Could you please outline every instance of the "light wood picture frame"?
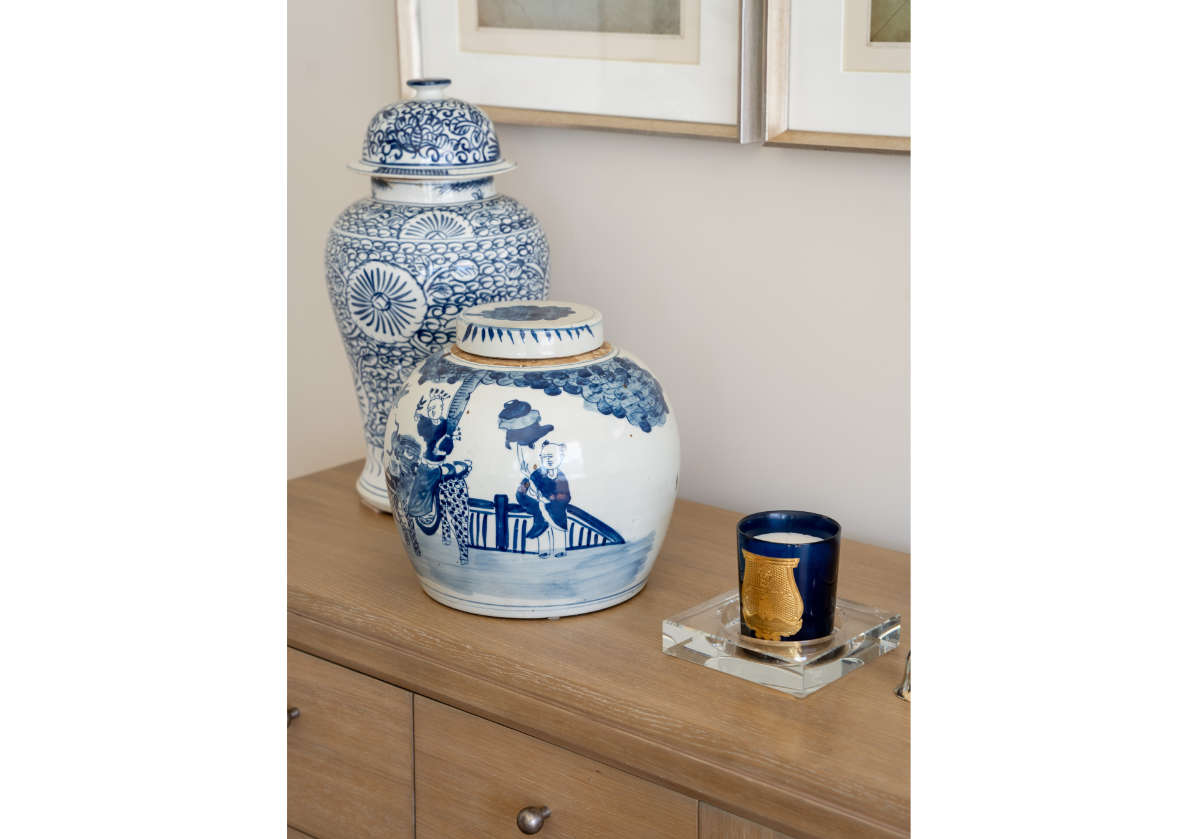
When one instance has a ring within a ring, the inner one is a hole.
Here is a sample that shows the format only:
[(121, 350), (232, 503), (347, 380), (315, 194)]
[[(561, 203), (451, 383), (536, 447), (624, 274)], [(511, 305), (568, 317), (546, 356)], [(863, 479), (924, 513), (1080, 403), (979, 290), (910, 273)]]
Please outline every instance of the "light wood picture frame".
[[(511, 106), (475, 101), (495, 123), (583, 128), (718, 139), (743, 143), (760, 143), (764, 140), (763, 95), (763, 30), (766, 0), (733, 0), (737, 5), (738, 26), (736, 50), (737, 58), (736, 91), (725, 91), (726, 95), (736, 95), (736, 122), (699, 121)], [(429, 50), (422, 40), (422, 11), (444, 14), (445, 5), (431, 10), (427, 3), (456, 4), (456, 0), (396, 0), (397, 36), (402, 97), (410, 94), (403, 82), (430, 72), (454, 78), (453, 67), (427, 66)], [(707, 3), (727, 3), (731, 0), (700, 0)]]
[[(799, 24), (793, 19), (792, 0), (765, 0), (763, 60), (764, 66), (764, 132), (766, 145), (809, 147), (841, 150), (909, 154), (911, 150), (911, 139), (908, 135), (839, 131), (814, 130), (794, 122), (791, 113), (792, 98), (802, 94), (792, 85), (793, 63), (801, 58), (794, 55), (794, 26)], [(849, 23), (853, 24), (863, 16), (863, 8), (869, 8), (869, 0), (839, 0), (847, 5)], [(903, 62), (892, 58), (886, 72), (907, 73), (909, 55), (905, 49)], [(840, 27), (837, 33), (839, 50), (845, 37)], [(829, 3), (833, 0), (798, 0), (802, 2)]]

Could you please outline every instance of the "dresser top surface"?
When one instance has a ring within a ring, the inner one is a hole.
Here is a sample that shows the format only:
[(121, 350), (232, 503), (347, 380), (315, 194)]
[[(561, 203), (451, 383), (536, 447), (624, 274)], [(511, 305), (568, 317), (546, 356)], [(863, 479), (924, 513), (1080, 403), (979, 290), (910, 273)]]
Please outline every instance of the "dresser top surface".
[(661, 653), (662, 620), (736, 586), (735, 523), (741, 514), (684, 500), (677, 501), (668, 536), (644, 590), (629, 601), (600, 612), (548, 621), (490, 618), (451, 610), (423, 594), (391, 519), (361, 505), (353, 488), (361, 460), (288, 482), (288, 644), (584, 754), (778, 828), (832, 836), (907, 835), (909, 819), (909, 705), (892, 694), (902, 677), (908, 645), (909, 555), (846, 540), (842, 541), (838, 596), (896, 611), (903, 620), (901, 647), (802, 700)]

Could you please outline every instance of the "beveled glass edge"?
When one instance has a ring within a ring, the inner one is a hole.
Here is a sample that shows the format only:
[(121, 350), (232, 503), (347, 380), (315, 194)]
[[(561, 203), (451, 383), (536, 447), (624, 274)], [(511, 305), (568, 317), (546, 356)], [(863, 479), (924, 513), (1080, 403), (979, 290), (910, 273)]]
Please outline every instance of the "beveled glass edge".
[[(702, 613), (711, 613), (737, 600), (737, 589), (716, 596), (662, 621), (663, 653), (801, 698), (805, 697), (868, 663), (898, 648), (900, 644), (902, 624), (900, 615), (839, 597), (836, 608), (853, 612), (873, 625), (864, 631), (841, 639), (835, 631), (834, 642), (814, 657), (783, 658), (743, 645), (740, 634), (736, 640), (725, 633), (717, 635), (687, 624), (688, 619)], [(730, 660), (741, 662), (742, 666), (758, 672), (764, 678), (756, 678), (720, 667), (721, 663)], [(712, 652), (692, 648), (688, 644), (699, 644)], [(769, 678), (771, 672), (777, 673), (784, 681)]]

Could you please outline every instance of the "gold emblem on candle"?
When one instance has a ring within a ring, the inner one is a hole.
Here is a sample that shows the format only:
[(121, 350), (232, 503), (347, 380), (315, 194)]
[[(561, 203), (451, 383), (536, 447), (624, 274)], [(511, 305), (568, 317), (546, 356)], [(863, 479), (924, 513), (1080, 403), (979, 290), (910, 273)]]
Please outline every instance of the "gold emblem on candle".
[(798, 564), (798, 558), (781, 558), (761, 556), (743, 549), (744, 571), (741, 593), (742, 615), (746, 624), (760, 639), (778, 641), (783, 637), (795, 634), (801, 628), (804, 605), (792, 571)]

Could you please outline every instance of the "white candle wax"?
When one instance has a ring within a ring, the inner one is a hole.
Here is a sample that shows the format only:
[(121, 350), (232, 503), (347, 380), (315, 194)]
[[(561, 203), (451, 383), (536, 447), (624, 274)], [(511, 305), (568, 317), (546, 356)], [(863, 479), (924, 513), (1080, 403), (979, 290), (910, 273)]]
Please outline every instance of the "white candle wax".
[(807, 534), (785, 531), (777, 531), (754, 536), (753, 538), (769, 542), (787, 544), (808, 544), (822, 541), (822, 537), (814, 536)]

